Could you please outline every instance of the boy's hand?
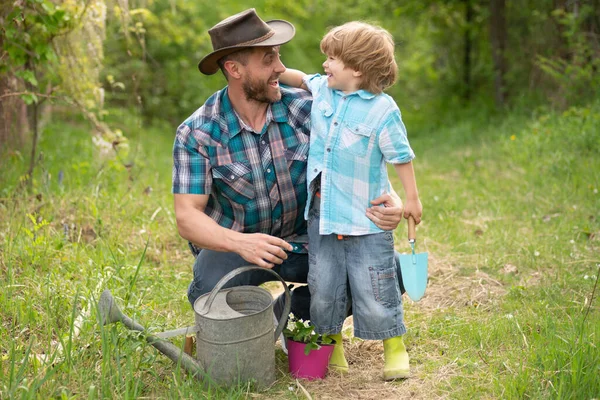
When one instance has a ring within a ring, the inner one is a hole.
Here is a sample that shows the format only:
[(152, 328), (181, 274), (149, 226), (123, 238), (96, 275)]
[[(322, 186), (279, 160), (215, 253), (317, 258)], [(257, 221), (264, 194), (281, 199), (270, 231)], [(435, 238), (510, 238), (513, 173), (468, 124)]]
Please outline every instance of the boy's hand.
[(415, 200), (407, 200), (406, 205), (404, 209), (404, 218), (408, 219), (411, 215), (414, 219), (416, 224), (419, 224), (421, 222), (422, 212), (422, 204), (418, 198)]
[[(391, 195), (387, 193), (369, 202), (374, 206), (366, 209), (366, 215), (373, 223), (383, 230), (395, 230), (401, 221), (404, 211), (401, 199), (400, 199), (394, 191)], [(384, 204), (384, 207), (379, 206)]]

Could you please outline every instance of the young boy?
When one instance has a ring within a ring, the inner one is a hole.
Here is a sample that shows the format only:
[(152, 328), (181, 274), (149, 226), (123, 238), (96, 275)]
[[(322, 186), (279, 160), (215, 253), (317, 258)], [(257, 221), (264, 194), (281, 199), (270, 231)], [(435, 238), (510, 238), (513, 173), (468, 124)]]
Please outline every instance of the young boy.
[(309, 268), (308, 283), (311, 294), (311, 319), (318, 333), (331, 335), (337, 343), (329, 366), (344, 372), (349, 368), (344, 355), (341, 331), (348, 309), (352, 306), (354, 322), (354, 335), (362, 339), (383, 340), (385, 363), (383, 374), (385, 380), (409, 377), (409, 359), (402, 337), (406, 330), (403, 320), (403, 308), (394, 260), (393, 232), (380, 230), (364, 215), (370, 200), (387, 191), (389, 187), (386, 163), (393, 164), (403, 186), (406, 196), (404, 216), (420, 222), (422, 211), (411, 161), (415, 156), (409, 145), (399, 109), (391, 97), (382, 92), (396, 80), (397, 67), (394, 57), (394, 44), (391, 35), (384, 29), (361, 22), (350, 22), (329, 31), (320, 43), (321, 50), (327, 57), (323, 65), (326, 76), (305, 74), (296, 70), (287, 70), (280, 78), (281, 83), (304, 88), (312, 92), (311, 133), (307, 177), (310, 200), (304, 213), (308, 221), (309, 245)]

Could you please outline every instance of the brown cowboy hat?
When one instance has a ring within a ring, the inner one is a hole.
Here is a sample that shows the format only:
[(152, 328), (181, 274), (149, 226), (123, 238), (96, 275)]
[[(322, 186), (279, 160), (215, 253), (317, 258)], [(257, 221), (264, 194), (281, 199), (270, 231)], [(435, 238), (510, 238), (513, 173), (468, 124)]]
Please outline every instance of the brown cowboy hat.
[(211, 75), (218, 71), (219, 67), (217, 61), (223, 57), (244, 48), (264, 46), (277, 46), (286, 43), (292, 39), (295, 33), (295, 27), (290, 23), (283, 20), (279, 20), (263, 21), (256, 13), (255, 9), (251, 8), (242, 12), (229, 17), (215, 25), (208, 31), (211, 38), (213, 48), (213, 52), (207, 55), (199, 62), (198, 67), (203, 74)]

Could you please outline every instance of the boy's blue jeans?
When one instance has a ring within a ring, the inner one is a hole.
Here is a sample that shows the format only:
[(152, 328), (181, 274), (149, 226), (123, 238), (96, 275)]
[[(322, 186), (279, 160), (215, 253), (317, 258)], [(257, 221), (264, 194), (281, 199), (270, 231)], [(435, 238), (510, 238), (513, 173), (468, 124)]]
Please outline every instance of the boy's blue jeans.
[(392, 232), (385, 232), (361, 236), (345, 236), (340, 239), (337, 234), (319, 235), (320, 201), (316, 196), (309, 212), (308, 228), (309, 240), (309, 263), (308, 284), (311, 296), (310, 309), (311, 320), (319, 334), (330, 334), (339, 333), (350, 307), (352, 307), (355, 337), (372, 340), (380, 340), (402, 335), (407, 331), (403, 321), (403, 309), (396, 262)]

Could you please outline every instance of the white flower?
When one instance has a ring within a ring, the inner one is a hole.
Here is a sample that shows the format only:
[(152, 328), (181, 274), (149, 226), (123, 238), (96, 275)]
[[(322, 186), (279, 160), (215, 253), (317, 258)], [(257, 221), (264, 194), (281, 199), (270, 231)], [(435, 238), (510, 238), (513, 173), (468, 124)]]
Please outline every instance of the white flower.
[(505, 318), (509, 319), (513, 319), (515, 317), (511, 314), (507, 314), (506, 313)]
[(588, 280), (589, 278), (588, 274), (587, 276), (586, 274), (584, 277), (584, 280)]
[(286, 328), (291, 331), (294, 329), (295, 325), (295, 324), (292, 318), (289, 318), (287, 323)]
[(534, 254), (534, 256), (538, 257), (539, 255), (540, 257), (540, 252), (539, 251), (535, 251)]

